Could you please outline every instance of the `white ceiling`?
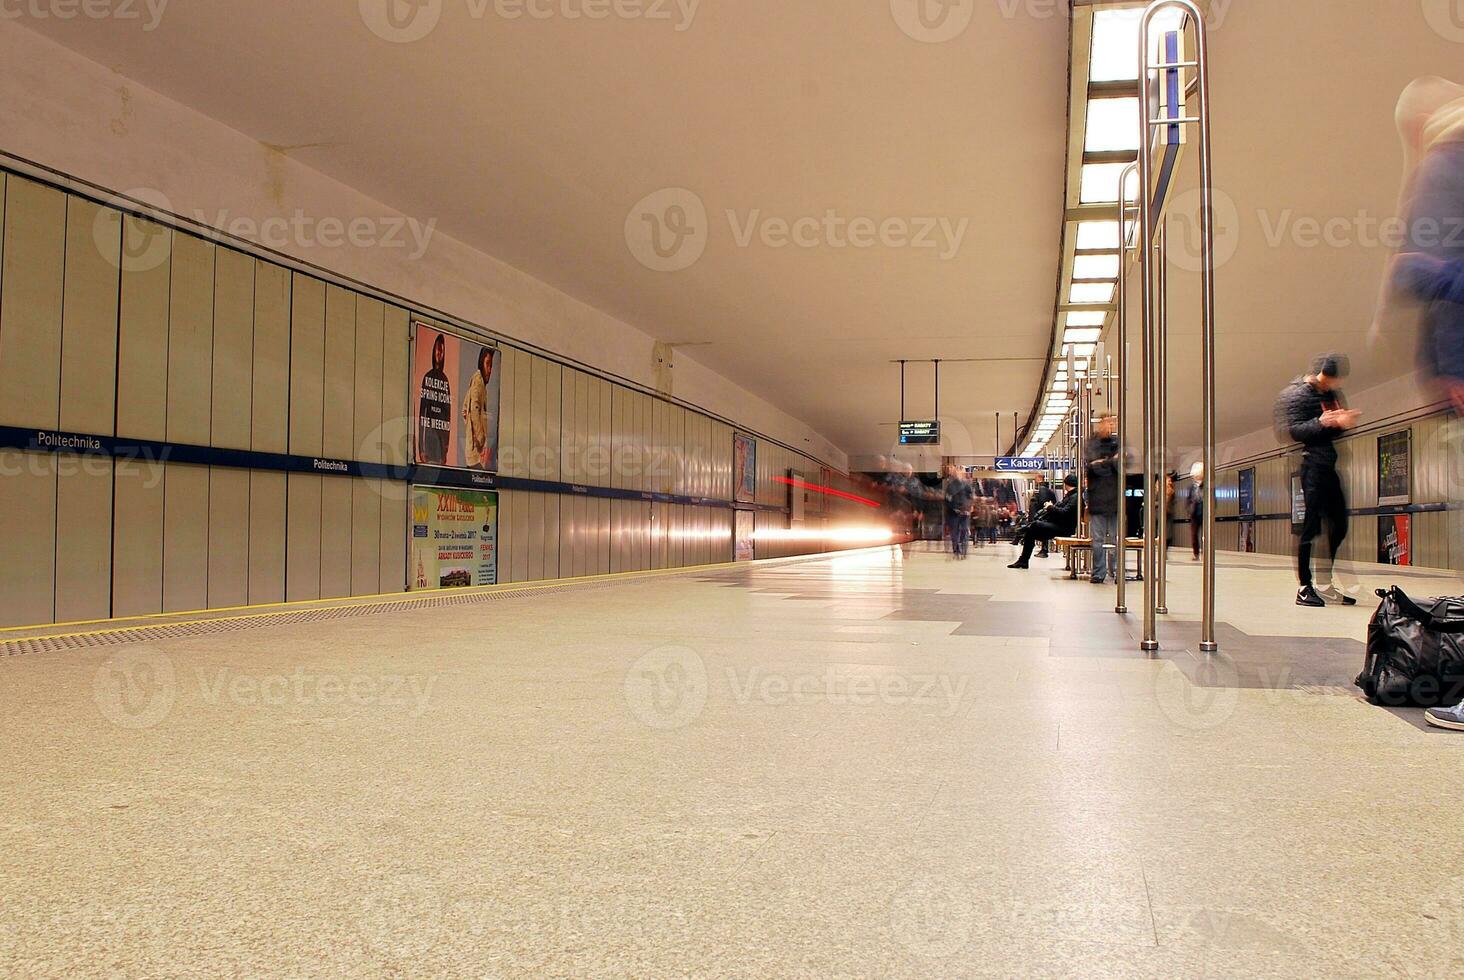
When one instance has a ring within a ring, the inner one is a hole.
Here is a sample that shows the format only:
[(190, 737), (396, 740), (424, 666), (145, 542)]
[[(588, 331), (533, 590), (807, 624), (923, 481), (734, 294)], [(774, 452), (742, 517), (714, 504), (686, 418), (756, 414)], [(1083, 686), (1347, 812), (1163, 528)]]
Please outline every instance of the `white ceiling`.
[[(88, 19), (29, 23), (69, 47), (269, 144), (296, 148), (291, 155), (514, 265), (667, 341), (701, 344), (690, 355), (809, 423), (852, 454), (888, 450), (899, 414), (897, 358), (1001, 357), (1031, 360), (947, 365), (942, 376), (942, 413), (955, 433), (967, 428), (973, 451), (992, 452), (996, 411), (1010, 444), (1013, 412), (1030, 408), (1049, 340), (1062, 215), (1068, 26), (1065, 16), (1028, 16), (1019, 3), (974, 3), (970, 27), (946, 43), (923, 43), (902, 30), (888, 2), (745, 0), (700, 3), (688, 30), (666, 21), (568, 19), (556, 12), (584, 9), (583, 0), (554, 0), (551, 19), (474, 17), (468, 0), (443, 0), (438, 26), (415, 43), (387, 43), (368, 30), (354, 3), (244, 3), (237, 0), (195, 0), (171, 4), (155, 31)], [(960, 251), (945, 260), (933, 249), (738, 246), (725, 211), (792, 219), (832, 210), (847, 218), (937, 217), (969, 224)], [(633, 257), (624, 237), (627, 214), (647, 194), (668, 186), (692, 189), (711, 213), (707, 251), (692, 268), (672, 273), (651, 272)], [(929, 367), (910, 369), (910, 416), (932, 412)]]
[[(441, 20), (422, 41), (390, 44), (369, 31), (355, 3), (196, 1), (169, 5), (156, 31), (86, 18), (27, 22), (65, 45), (300, 159), (619, 317), (666, 341), (700, 344), (692, 356), (811, 424), (853, 455), (888, 450), (899, 411), (897, 358), (1015, 358), (945, 366), (941, 410), (960, 450), (991, 451), (997, 411), (1009, 444), (1013, 413), (1033, 406), (1051, 337), (1059, 269), (1067, 134), (1069, 23), (1046, 3), (976, 2), (954, 8), (974, 20), (951, 41), (922, 44), (897, 23), (915, 1), (700, 2), (686, 31), (669, 21), (568, 19), (585, 0), (540, 0), (550, 19), (502, 19), (490, 0), (440, 0)], [(1424, 3), (1248, 0), (1212, 0), (1215, 115), (1216, 184), (1238, 207), (1234, 255), (1218, 271), (1222, 439), (1267, 425), (1273, 392), (1319, 348), (1351, 350), (1360, 387), (1409, 370), (1412, 344), (1364, 348), (1385, 251), (1355, 243), (1339, 248), (1268, 242), (1267, 228), (1290, 217), (1390, 216), (1396, 203), (1400, 161), (1391, 112), (1399, 90), (1418, 74), (1459, 74), (1464, 31), (1434, 30)], [(847, 218), (939, 217), (969, 224), (962, 248), (948, 261), (929, 249), (738, 246), (724, 212), (793, 219), (832, 210)], [(625, 242), (626, 216), (645, 195), (669, 186), (692, 189), (711, 213), (707, 252), (686, 271), (653, 273), (638, 262)], [(1173, 270), (1173, 442), (1195, 442), (1199, 403), (1187, 389), (1198, 362), (1194, 276)], [(930, 367), (911, 365), (909, 417), (931, 414)]]
[[(1314, 354), (1334, 350), (1349, 354), (1355, 371), (1347, 386), (1356, 392), (1413, 371), (1415, 337), (1406, 331), (1373, 345), (1367, 339), (1389, 250), (1368, 238), (1367, 229), (1397, 213), (1403, 157), (1393, 118), (1401, 89), (1420, 75), (1464, 75), (1464, 25), (1450, 32), (1434, 30), (1428, 3), (1338, 2), (1334, 0), (1211, 0), (1226, 15), (1211, 28), (1214, 148), (1220, 261), (1217, 273), (1218, 436), (1223, 440), (1270, 427), (1275, 395), (1288, 380), (1303, 372)], [(1193, 214), (1196, 155), (1187, 155), (1171, 226), (1170, 445), (1182, 453), (1199, 445), (1199, 286), (1195, 251), (1176, 240), (1193, 226), (1181, 203)], [(1308, 221), (1334, 222), (1338, 244), (1315, 243)], [(1130, 296), (1138, 293), (1139, 279), (1130, 272)]]

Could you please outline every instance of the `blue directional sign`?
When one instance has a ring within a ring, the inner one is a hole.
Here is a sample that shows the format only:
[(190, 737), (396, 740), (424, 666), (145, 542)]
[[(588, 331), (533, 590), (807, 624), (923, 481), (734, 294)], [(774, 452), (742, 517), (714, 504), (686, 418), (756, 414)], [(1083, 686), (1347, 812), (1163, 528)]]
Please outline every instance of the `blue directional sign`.
[(1000, 472), (1033, 472), (1048, 469), (1048, 459), (1041, 457), (997, 457), (995, 463), (996, 470)]

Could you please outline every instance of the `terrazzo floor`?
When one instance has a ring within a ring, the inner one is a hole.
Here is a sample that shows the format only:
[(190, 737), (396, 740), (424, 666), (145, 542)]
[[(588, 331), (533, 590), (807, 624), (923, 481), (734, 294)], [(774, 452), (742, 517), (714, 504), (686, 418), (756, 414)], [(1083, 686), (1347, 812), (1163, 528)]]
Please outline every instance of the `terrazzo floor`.
[[(1152, 659), (1137, 652), (1136, 618), (1114, 616), (1112, 588), (1067, 581), (1056, 558), (1017, 573), (1003, 544), (957, 564), (932, 551), (885, 550), (642, 579), (587, 590), (0, 658), (0, 974), (11, 976), (934, 977), (1460, 977), (1464, 964), (1464, 736), (1427, 729), (1416, 712), (1375, 709), (1350, 689), (1371, 607), (1298, 610), (1287, 562), (1225, 555), (1219, 576), (1220, 657), (1197, 655), (1199, 569), (1175, 551), (1164, 651)], [(1458, 579), (1413, 570), (1397, 580), (1416, 595), (1464, 593)], [(1389, 585), (1387, 569), (1355, 568), (1354, 588)]]

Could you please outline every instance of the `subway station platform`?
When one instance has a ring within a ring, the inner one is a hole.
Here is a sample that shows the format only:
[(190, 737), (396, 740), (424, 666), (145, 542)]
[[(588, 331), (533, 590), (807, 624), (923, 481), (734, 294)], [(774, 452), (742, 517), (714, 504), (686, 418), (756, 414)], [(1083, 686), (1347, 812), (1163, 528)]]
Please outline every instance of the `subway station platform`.
[[(80, 973), (467, 976), (1225, 976), (1452, 977), (1464, 972), (1464, 879), (1455, 837), (1464, 737), (1427, 729), (1418, 713), (1370, 707), (1352, 690), (1370, 607), (1297, 609), (1286, 562), (1234, 554), (1221, 557), (1219, 658), (1196, 655), (1199, 571), (1175, 551), (1164, 651), (1152, 660), (1137, 652), (1135, 619), (1113, 615), (1111, 588), (1067, 581), (1056, 558), (1017, 573), (1003, 544), (957, 564), (930, 550), (902, 557), (897, 549), (603, 580), (545, 590), (481, 590), (412, 605), (385, 600), (283, 610), (206, 626), (183, 620), (56, 629), (49, 648), (12, 633), (0, 662), (0, 962), (9, 976)], [(1356, 588), (1400, 583), (1419, 596), (1461, 591), (1447, 574), (1362, 566)]]

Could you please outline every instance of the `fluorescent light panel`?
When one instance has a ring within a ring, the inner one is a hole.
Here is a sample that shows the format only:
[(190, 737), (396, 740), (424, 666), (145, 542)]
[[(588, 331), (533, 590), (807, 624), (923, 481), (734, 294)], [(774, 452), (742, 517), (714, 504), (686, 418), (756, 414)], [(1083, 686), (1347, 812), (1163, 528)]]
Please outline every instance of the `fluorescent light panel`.
[(1120, 260), (1118, 255), (1110, 256), (1077, 256), (1074, 261), (1073, 275), (1075, 279), (1116, 279), (1120, 270)]
[(1116, 203), (1119, 199), (1119, 181), (1128, 164), (1122, 163), (1085, 164), (1081, 169), (1080, 184), (1080, 200), (1082, 204), (1099, 204)]
[(1120, 246), (1118, 221), (1086, 221), (1079, 223), (1078, 227), (1076, 247), (1081, 250), (1097, 250), (1106, 249), (1117, 250)]
[(1071, 286), (1069, 301), (1074, 304), (1097, 303), (1108, 303), (1113, 300), (1116, 286), (1112, 283), (1076, 283)]
[[(1120, 98), (1116, 99), (1096, 99), (1088, 101), (1085, 149), (1091, 152), (1136, 151), (1140, 145), (1139, 132), (1140, 119), (1138, 98)], [(1111, 200), (1118, 199), (1116, 192)], [(1116, 174), (1113, 179), (1116, 186), (1117, 180)]]

